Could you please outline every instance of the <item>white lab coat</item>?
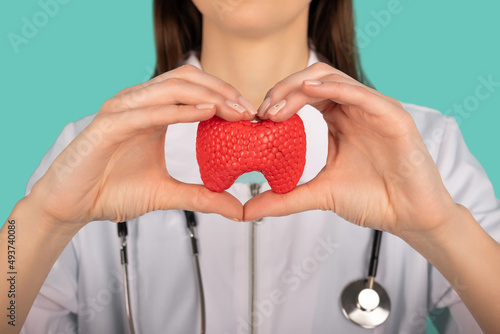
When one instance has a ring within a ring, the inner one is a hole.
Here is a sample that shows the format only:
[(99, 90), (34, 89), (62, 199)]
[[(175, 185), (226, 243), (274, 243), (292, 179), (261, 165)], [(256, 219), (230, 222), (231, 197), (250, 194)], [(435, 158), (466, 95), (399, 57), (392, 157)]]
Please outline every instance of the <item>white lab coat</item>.
[[(339, 297), (343, 288), (351, 281), (366, 277), (373, 231), (352, 225), (330, 212), (311, 211), (280, 218), (265, 218), (256, 231), (255, 312), (253, 316), (257, 334), (309, 333), (426, 333), (426, 314), (433, 309), (451, 306), (451, 315), (446, 332), (451, 333), (479, 333), (475, 323), (448, 282), (426, 260), (399, 238), (385, 233), (383, 237), (377, 281), (385, 287), (391, 299), (392, 312), (386, 323), (375, 329), (369, 330), (356, 326), (345, 318), (340, 308)], [(109, 222), (91, 222), (76, 235), (54, 266), (36, 300), (23, 329), (23, 333), (128, 333), (125, 310), (117, 226)], [(200, 333), (199, 301), (194, 265), (183, 211), (157, 211), (130, 221), (128, 225), (128, 244), (132, 310), (137, 333)], [(234, 223), (215, 214), (197, 214), (201, 268), (205, 290), (208, 334), (249, 334), (250, 223)], [(484, 228), (499, 241), (500, 237), (500, 206), (485, 172), (468, 150), (455, 121), (431, 109), (405, 104), (405, 108), (413, 117), (440, 171), (446, 186), (456, 201), (468, 207)], [(195, 141), (197, 124), (179, 124), (168, 127), (165, 152), (168, 169), (172, 176), (184, 182), (201, 183), (195, 156)], [(324, 165), (327, 152), (327, 129), (320, 113), (309, 105), (300, 111), (307, 133), (307, 162), (301, 183), (311, 180)], [(28, 183), (28, 192), (62, 150), (92, 119), (92, 115), (66, 126), (52, 148), (48, 152)], [(236, 183), (228, 191), (244, 203), (250, 198), (249, 184)], [(193, 56), (187, 62), (199, 66), (198, 60)], [(262, 191), (269, 189), (268, 183), (262, 185)], [(317, 60), (313, 53), (309, 63)]]

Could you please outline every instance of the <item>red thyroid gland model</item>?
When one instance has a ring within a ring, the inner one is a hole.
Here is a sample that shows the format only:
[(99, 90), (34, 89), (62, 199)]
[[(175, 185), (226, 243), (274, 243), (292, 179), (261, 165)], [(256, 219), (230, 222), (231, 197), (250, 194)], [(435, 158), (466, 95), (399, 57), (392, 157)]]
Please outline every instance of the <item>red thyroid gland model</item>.
[(206, 121), (200, 122), (198, 127), (196, 145), (197, 158), (203, 183), (209, 189), (216, 192), (221, 192), (229, 188), (241, 174), (253, 171), (261, 172), (269, 183), (272, 190), (280, 194), (289, 192), (296, 186), (304, 170), (306, 153), (306, 136), (302, 120), (297, 114), (284, 122), (276, 122), (269, 120), (257, 122), (246, 121), (230, 122), (216, 116)]

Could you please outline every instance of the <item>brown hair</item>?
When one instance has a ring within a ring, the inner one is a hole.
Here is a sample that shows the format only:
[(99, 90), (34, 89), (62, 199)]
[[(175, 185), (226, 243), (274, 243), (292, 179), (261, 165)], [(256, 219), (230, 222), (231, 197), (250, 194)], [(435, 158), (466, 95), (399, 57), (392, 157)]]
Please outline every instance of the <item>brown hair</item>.
[[(359, 60), (359, 55), (355, 38), (353, 8), (352, 0), (313, 0), (310, 5), (309, 13), (308, 34), (311, 45), (316, 51), (320, 60), (329, 64), (357, 80), (369, 84), (362, 71)], [(199, 51), (201, 47), (202, 25), (202, 18), (201, 14), (190, 0), (154, 0), (154, 23), (157, 63), (153, 77), (182, 65), (189, 51)]]

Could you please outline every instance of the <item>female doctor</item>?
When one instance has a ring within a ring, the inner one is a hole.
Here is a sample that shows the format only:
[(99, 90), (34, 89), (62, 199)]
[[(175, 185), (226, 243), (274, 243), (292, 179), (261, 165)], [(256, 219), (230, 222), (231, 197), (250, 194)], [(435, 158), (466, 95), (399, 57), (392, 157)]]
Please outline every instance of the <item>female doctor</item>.
[[(484, 171), (468, 151), (455, 122), (432, 110), (399, 102), (366, 86), (355, 58), (351, 0), (243, 1), (159, 1), (154, 1), (157, 54), (156, 78), (125, 90), (105, 102), (99, 112), (67, 126), (28, 183), (28, 195), (16, 205), (0, 233), (2, 278), (0, 296), (2, 309), (15, 303), (15, 327), (2, 316), (1, 333), (18, 333), (26, 318), (25, 333), (124, 333), (129, 332), (119, 254), (120, 241), (113, 222), (128, 221), (129, 282), (132, 317), (136, 333), (197, 333), (202, 327), (199, 315), (200, 300), (183, 210), (195, 211), (198, 224), (199, 257), (205, 292), (207, 333), (424, 333), (426, 313), (435, 308), (450, 307), (447, 332), (474, 332), (474, 319), (486, 334), (500, 331), (500, 289), (496, 280), (500, 275), (500, 246), (488, 233), (500, 239), (500, 207)], [(286, 195), (276, 195), (260, 179), (242, 180), (223, 193), (213, 193), (201, 185), (194, 152), (196, 123), (216, 115), (229, 121), (250, 120), (256, 117), (281, 122), (297, 113), (303, 118), (307, 135), (307, 165), (298, 187)], [(345, 318), (339, 305), (343, 287), (366, 275), (373, 234), (369, 228), (384, 231), (376, 281), (384, 286), (391, 301), (392, 315), (375, 329), (364, 329)], [(8, 297), (7, 244), (15, 231), (15, 298)]]

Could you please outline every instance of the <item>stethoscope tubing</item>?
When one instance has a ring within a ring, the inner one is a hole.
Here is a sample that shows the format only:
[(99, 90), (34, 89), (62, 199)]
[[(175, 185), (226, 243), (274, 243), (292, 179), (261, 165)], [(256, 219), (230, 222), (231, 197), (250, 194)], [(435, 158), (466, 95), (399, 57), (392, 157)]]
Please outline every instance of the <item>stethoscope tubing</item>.
[(369, 264), (368, 277), (376, 277), (376, 275), (378, 267), (378, 262), (380, 251), (381, 245), (382, 231), (378, 230), (374, 230), (373, 242), (371, 255)]
[[(194, 213), (195, 212), (183, 210), (186, 218), (188, 233), (191, 240), (192, 250), (195, 266), (200, 300), (201, 334), (206, 333), (206, 313), (204, 291), (199, 260), (199, 255), (196, 235), (195, 232), (195, 228), (197, 224), (196, 217)], [(127, 226), (127, 222), (120, 222), (118, 225), (118, 234), (121, 240), (121, 248), (120, 253), (124, 279), (124, 289), (126, 313), (127, 314), (129, 329), (131, 334), (135, 334), (135, 327), (133, 322), (131, 302), (130, 297), (127, 249), (127, 243), (126, 239), (128, 234)]]
[[(195, 232), (195, 228), (197, 224), (196, 218), (194, 212), (184, 210), (188, 232), (191, 241), (193, 257), (195, 265), (200, 301), (201, 334), (205, 334), (206, 328), (206, 313), (204, 291), (199, 258), (198, 244)], [(133, 322), (129, 283), (127, 249), (127, 222), (120, 222), (118, 225), (118, 234), (121, 240), (121, 247), (120, 252), (122, 268), (123, 268), (126, 313), (127, 315), (129, 328), (131, 334), (135, 334), (135, 327)], [(390, 311), (390, 302), (389, 298), (382, 287), (374, 282), (377, 273), (381, 243), (382, 231), (375, 230), (374, 233), (368, 273), (368, 279), (364, 281), (367, 289), (372, 289), (376, 288), (381, 294), (386, 296), (388, 305), (387, 316)], [(369, 328), (348, 316), (349, 313), (343, 308), (344, 315), (350, 320), (363, 327)], [(349, 289), (348, 284), (344, 290)], [(345, 295), (343, 291), (342, 296)]]

